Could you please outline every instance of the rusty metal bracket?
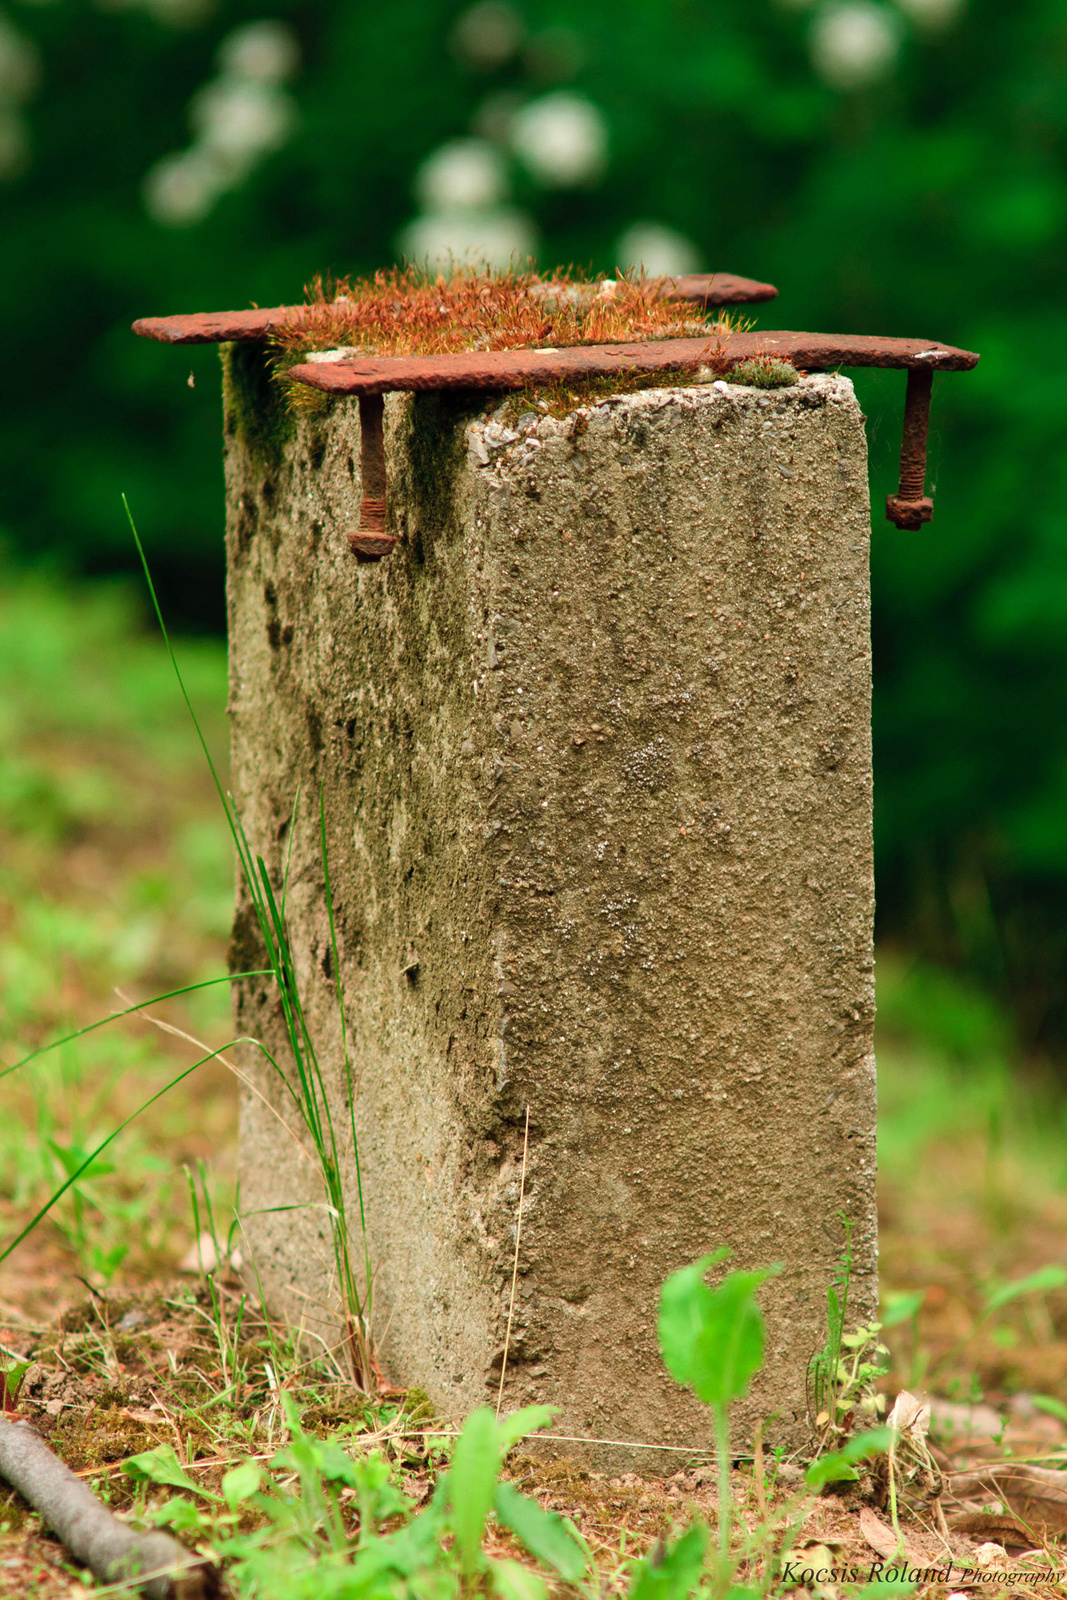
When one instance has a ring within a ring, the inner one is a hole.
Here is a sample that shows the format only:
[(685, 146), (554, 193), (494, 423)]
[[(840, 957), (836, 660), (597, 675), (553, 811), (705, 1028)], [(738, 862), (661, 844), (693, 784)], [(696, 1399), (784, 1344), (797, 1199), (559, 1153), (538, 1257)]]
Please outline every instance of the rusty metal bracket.
[(688, 338), (538, 350), (523, 349), (491, 352), (467, 352), (417, 356), (369, 356), (294, 365), (286, 373), (289, 379), (333, 395), (381, 394), (396, 391), (453, 390), (505, 391), (596, 377), (693, 372), (705, 365), (725, 371), (742, 360), (763, 357), (786, 361), (804, 373), (846, 366), (958, 371), (971, 369), (980, 358), (971, 352), (911, 339), (776, 332), (746, 332)]
[[(133, 331), (140, 336), (171, 344), (226, 342), (266, 342), (278, 331), (300, 325), (308, 309), (306, 304), (223, 312), (142, 318), (133, 323)], [(726, 273), (686, 275), (664, 279), (662, 298), (668, 302), (707, 308), (711, 307), (765, 302), (778, 297), (776, 286)]]
[[(933, 501), (924, 495), (928, 419), (934, 371), (970, 371), (979, 361), (977, 353), (920, 340), (775, 331), (717, 334), (701, 337), (536, 350), (524, 349), (411, 356), (362, 356), (294, 365), (287, 378), (330, 395), (359, 398), (363, 495), (359, 528), (348, 534), (350, 547), (359, 557), (378, 559), (398, 543), (387, 531), (387, 495), (382, 398), (387, 392), (460, 391), (503, 392), (588, 378), (695, 372), (705, 366), (725, 373), (743, 359), (772, 358), (788, 362), (804, 373), (854, 366), (907, 369), (908, 377), (898, 493), (887, 498), (886, 517), (899, 528), (916, 530), (933, 517)], [(301, 306), (143, 320), (133, 324), (136, 333), (172, 344), (237, 340), (266, 342), (274, 331), (299, 320)], [(718, 273), (668, 280), (664, 298), (704, 306), (752, 302), (775, 296), (774, 287)]]
[(551, 350), (453, 354), (418, 357), (359, 357), (341, 361), (301, 364), (289, 369), (289, 378), (331, 395), (360, 396), (361, 413), (370, 396), (393, 391), (456, 390), (504, 391), (596, 376), (622, 376), (637, 373), (683, 373), (711, 362), (716, 369), (753, 357), (775, 357), (807, 372), (844, 366), (906, 368), (908, 381), (898, 494), (887, 498), (886, 515), (898, 528), (916, 530), (933, 517), (933, 499), (923, 497), (928, 419), (934, 370), (958, 371), (972, 369), (979, 359), (975, 353), (916, 340), (771, 332)]

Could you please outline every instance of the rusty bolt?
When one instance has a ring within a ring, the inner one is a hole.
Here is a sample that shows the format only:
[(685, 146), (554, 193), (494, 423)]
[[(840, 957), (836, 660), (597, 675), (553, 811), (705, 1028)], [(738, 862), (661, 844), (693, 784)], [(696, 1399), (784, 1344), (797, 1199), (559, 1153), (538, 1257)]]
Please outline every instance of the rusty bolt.
[(367, 559), (379, 559), (388, 554), (398, 541), (387, 533), (387, 481), (384, 448), (384, 400), (381, 394), (360, 396), (362, 504), (359, 527), (348, 532), (348, 543), (353, 553)]
[(898, 492), (886, 498), (886, 516), (897, 528), (915, 531), (933, 518), (933, 500), (923, 494), (925, 480), (927, 451), (927, 436), (933, 377), (933, 367), (909, 367), (907, 382)]

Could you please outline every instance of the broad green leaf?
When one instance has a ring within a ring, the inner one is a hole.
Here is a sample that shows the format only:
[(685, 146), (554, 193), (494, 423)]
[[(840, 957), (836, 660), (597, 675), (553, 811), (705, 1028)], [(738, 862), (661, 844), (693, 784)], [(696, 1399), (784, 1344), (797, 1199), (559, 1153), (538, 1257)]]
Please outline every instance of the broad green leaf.
[(704, 1570), (707, 1533), (703, 1522), (694, 1522), (678, 1541), (657, 1559), (655, 1551), (634, 1565), (629, 1600), (688, 1600), (697, 1592)]
[(1033, 1293), (1044, 1293), (1067, 1286), (1067, 1269), (1059, 1265), (1049, 1265), (1026, 1277), (1003, 1284), (989, 1294), (985, 1302), (984, 1311), (988, 1315), (1020, 1297)]
[(754, 1300), (755, 1289), (765, 1280), (765, 1272), (732, 1272), (712, 1294), (712, 1303), (694, 1350), (691, 1386), (706, 1404), (725, 1407), (745, 1394), (750, 1380), (763, 1362), (763, 1318)]
[(203, 1535), (212, 1528), (213, 1515), (200, 1510), (191, 1500), (181, 1497), (167, 1499), (162, 1505), (151, 1507), (147, 1513), (147, 1520), (153, 1527), (168, 1527), (177, 1533), (192, 1537)]
[(251, 1460), (246, 1460), (225, 1473), (222, 1480), (222, 1494), (231, 1511), (258, 1492), (262, 1479), (262, 1470), (259, 1464)]
[(492, 1504), (500, 1462), (499, 1432), (493, 1412), (489, 1407), (481, 1407), (467, 1418), (455, 1447), (449, 1474), (452, 1522), (462, 1569), (468, 1576), (477, 1565), (486, 1518)]
[(500, 1419), (498, 1423), (501, 1456), (505, 1455), (517, 1443), (531, 1433), (547, 1426), (560, 1408), (554, 1406), (531, 1405)]
[(33, 1363), (29, 1361), (15, 1361), (0, 1373), (0, 1414), (13, 1412), (17, 1407), (18, 1396), (26, 1374)]
[(371, 1536), (379, 1523), (390, 1517), (412, 1509), (412, 1503), (394, 1484), (389, 1463), (380, 1452), (352, 1461), (354, 1485), (357, 1489), (360, 1518), (360, 1537), (362, 1543)]
[(490, 1561), (490, 1576), (493, 1588), (502, 1600), (547, 1600), (547, 1587), (537, 1574), (513, 1559)]
[(854, 1437), (839, 1451), (822, 1457), (811, 1464), (805, 1472), (805, 1480), (809, 1488), (818, 1489), (831, 1482), (855, 1481), (859, 1476), (855, 1463), (868, 1459), (889, 1449), (893, 1438), (893, 1429), (882, 1427)]
[(672, 1377), (681, 1385), (690, 1384), (696, 1344), (708, 1316), (713, 1294), (704, 1281), (705, 1275), (712, 1266), (727, 1258), (729, 1251), (725, 1246), (678, 1271), (667, 1277), (661, 1289), (658, 1324), (658, 1333), (662, 1359)]
[(586, 1570), (586, 1556), (558, 1515), (544, 1510), (536, 1500), (522, 1494), (509, 1483), (497, 1483), (494, 1506), (498, 1519), (517, 1536), (528, 1551), (539, 1560), (556, 1571), (566, 1582), (578, 1582)]
[[(334, 1439), (314, 1442), (313, 1459), (318, 1470), (326, 1481), (340, 1483), (348, 1487), (357, 1488), (361, 1485), (361, 1475), (356, 1462)], [(388, 1478), (388, 1466), (379, 1459), (379, 1464), (364, 1463), (371, 1468), (372, 1477), (377, 1476), (377, 1464), (383, 1467)]]
[(168, 1444), (161, 1444), (152, 1450), (133, 1456), (122, 1463), (122, 1471), (133, 1478), (142, 1478), (152, 1482), (178, 1488), (206, 1499), (217, 1501), (220, 1497), (206, 1490), (190, 1477), (180, 1463), (173, 1447)]
[(661, 1290), (659, 1334), (664, 1363), (678, 1382), (688, 1383), (706, 1404), (724, 1407), (743, 1396), (754, 1373), (761, 1365), (763, 1353), (763, 1319), (754, 1299), (755, 1290), (779, 1267), (751, 1272), (736, 1271), (728, 1274), (714, 1291), (702, 1281), (708, 1269), (728, 1253), (721, 1249), (669, 1277)]

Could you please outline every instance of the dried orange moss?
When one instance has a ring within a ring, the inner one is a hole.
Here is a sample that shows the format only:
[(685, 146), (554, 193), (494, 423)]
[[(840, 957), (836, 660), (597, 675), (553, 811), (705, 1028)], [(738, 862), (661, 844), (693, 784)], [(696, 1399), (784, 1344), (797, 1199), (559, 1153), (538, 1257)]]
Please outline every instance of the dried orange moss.
[(325, 284), (320, 278), (312, 285), (303, 317), (275, 333), (275, 343), (286, 351), (350, 347), (362, 353), (399, 355), (567, 346), (693, 336), (706, 333), (738, 331), (741, 324), (715, 307), (708, 315), (665, 298), (674, 280), (641, 276), (589, 279), (568, 271), (544, 279), (533, 272), (487, 273), (464, 269), (434, 277), (412, 267), (379, 271), (372, 278)]

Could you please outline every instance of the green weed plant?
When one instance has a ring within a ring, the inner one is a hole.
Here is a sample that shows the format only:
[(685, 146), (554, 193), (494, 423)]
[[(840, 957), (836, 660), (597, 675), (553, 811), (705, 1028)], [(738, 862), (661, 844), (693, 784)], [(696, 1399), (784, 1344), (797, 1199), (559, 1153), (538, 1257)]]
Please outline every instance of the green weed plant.
[[(206, 1490), (185, 1470), (169, 1444), (128, 1459), (123, 1470), (137, 1482), (178, 1490), (178, 1494), (140, 1511), (150, 1523), (202, 1541), (226, 1565), (235, 1592), (256, 1600), (383, 1599), (447, 1600), (464, 1595), (491, 1594), (502, 1600), (548, 1600), (550, 1584), (584, 1587), (590, 1571), (590, 1551), (572, 1523), (549, 1511), (500, 1476), (506, 1456), (519, 1442), (551, 1421), (553, 1409), (535, 1405), (498, 1420), (489, 1406), (478, 1409), (466, 1420), (426, 1506), (420, 1508), (398, 1487), (396, 1464), (378, 1448), (355, 1457), (349, 1439), (321, 1438), (304, 1428), (296, 1401), (284, 1390), (280, 1398), (289, 1438), (265, 1465), (251, 1457), (234, 1465), (222, 1478), (221, 1495)], [(537, 1567), (499, 1552), (503, 1532)], [(491, 1523), (498, 1549), (492, 1554), (484, 1546)]]
[(263, 857), (254, 853), (231, 796), (224, 790), (183, 679), (159, 604), (148, 563), (128, 504), (124, 503), (131, 531), (140, 557), (153, 608), (170, 661), (221, 802), (237, 856), (239, 871), (254, 914), (283, 1015), (292, 1068), (290, 1073), (260, 1040), (242, 1040), (261, 1052), (290, 1099), (309, 1138), (325, 1192), (351, 1375), (358, 1387), (369, 1392), (378, 1385), (370, 1324), (373, 1275), (369, 1257), (355, 1117), (355, 1086), (345, 1015), (328, 858), (324, 805), (320, 802), (320, 837), (337, 1006), (340, 1023), (347, 1104), (349, 1109), (348, 1150), (355, 1173), (362, 1255), (362, 1282), (354, 1253), (347, 1189), (344, 1138), (333, 1118), (323, 1070), (301, 1000), (295, 962), (285, 912), (285, 883), (276, 890)]
[(876, 1382), (888, 1372), (888, 1353), (880, 1341), (881, 1324), (877, 1322), (845, 1332), (852, 1267), (851, 1224), (844, 1216), (845, 1243), (838, 1270), (827, 1291), (827, 1342), (811, 1361), (808, 1371), (809, 1407), (816, 1436), (822, 1448), (833, 1447), (852, 1433), (858, 1415), (873, 1421), (885, 1403), (875, 1390)]
[[(748, 1393), (749, 1384), (763, 1364), (764, 1325), (755, 1296), (760, 1286), (781, 1269), (777, 1266), (753, 1271), (732, 1271), (712, 1290), (705, 1281), (708, 1271), (728, 1258), (728, 1249), (722, 1247), (669, 1277), (661, 1293), (659, 1316), (660, 1349), (667, 1369), (679, 1384), (689, 1387), (712, 1410), (718, 1483), (718, 1545), (708, 1578), (702, 1587), (696, 1582), (704, 1567), (707, 1533), (696, 1521), (671, 1548), (646, 1557), (635, 1569), (631, 1600), (684, 1600), (685, 1596), (706, 1591), (713, 1600), (742, 1600), (765, 1593), (777, 1575), (779, 1559), (788, 1551), (800, 1525), (795, 1501), (774, 1517), (764, 1520), (751, 1536), (742, 1527), (740, 1539), (734, 1538), (736, 1517), (731, 1488), (730, 1407)], [(804, 1482), (810, 1491), (859, 1477), (859, 1464), (890, 1447), (892, 1431), (884, 1428), (847, 1438), (837, 1450), (820, 1455), (807, 1469)], [(763, 1572), (763, 1584), (758, 1589), (737, 1582), (740, 1567)], [(840, 1327), (830, 1330), (830, 1343), (840, 1343)]]
[[(599, 1600), (606, 1582), (591, 1547), (571, 1520), (547, 1509), (507, 1479), (507, 1458), (519, 1443), (551, 1425), (553, 1407), (532, 1406), (500, 1418), (486, 1405), (475, 1410), (449, 1442), (437, 1427), (381, 1426), (389, 1408), (373, 1407), (344, 1428), (322, 1438), (308, 1425), (285, 1380), (276, 1395), (283, 1440), (269, 1455), (239, 1458), (222, 1476), (218, 1491), (205, 1487), (166, 1443), (127, 1459), (122, 1470), (138, 1488), (135, 1517), (179, 1534), (224, 1566), (233, 1592), (246, 1600), (461, 1600), (478, 1595), (503, 1600), (545, 1600), (561, 1591)], [(719, 1488), (717, 1541), (699, 1516), (638, 1559), (620, 1560), (619, 1583), (630, 1600), (750, 1600), (782, 1592), (781, 1572), (815, 1496), (828, 1484), (856, 1480), (865, 1461), (890, 1447), (892, 1434), (886, 1427), (849, 1439), (808, 1466), (803, 1489), (763, 1517), (751, 1533), (738, 1513), (731, 1489), (730, 1412), (763, 1364), (764, 1331), (756, 1294), (776, 1269), (727, 1272), (714, 1289), (704, 1280), (728, 1255), (722, 1248), (670, 1276), (661, 1293), (658, 1327), (661, 1352), (668, 1371), (710, 1407), (714, 1423)], [(438, 1455), (436, 1480), (418, 1503), (405, 1491), (400, 1469), (413, 1450), (424, 1463)]]

